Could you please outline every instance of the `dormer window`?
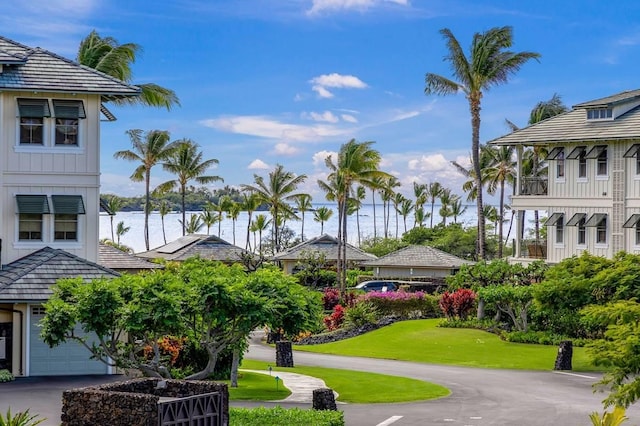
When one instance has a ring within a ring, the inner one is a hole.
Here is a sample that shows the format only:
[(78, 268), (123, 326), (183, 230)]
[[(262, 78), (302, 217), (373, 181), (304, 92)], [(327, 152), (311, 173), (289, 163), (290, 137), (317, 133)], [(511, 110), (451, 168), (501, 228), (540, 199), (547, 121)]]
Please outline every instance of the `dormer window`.
[(613, 117), (613, 110), (610, 108), (596, 108), (592, 109), (587, 109), (587, 120), (611, 120)]

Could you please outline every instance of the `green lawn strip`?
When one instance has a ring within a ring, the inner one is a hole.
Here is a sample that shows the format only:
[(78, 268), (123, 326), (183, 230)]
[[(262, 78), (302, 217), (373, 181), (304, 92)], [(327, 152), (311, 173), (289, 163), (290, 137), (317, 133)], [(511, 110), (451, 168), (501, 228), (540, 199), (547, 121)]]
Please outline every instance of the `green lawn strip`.
[[(315, 345), (296, 345), (295, 349), (300, 351), (375, 358), (486, 368), (540, 370), (553, 370), (558, 347), (554, 346), (512, 343), (501, 340), (497, 335), (480, 330), (437, 327), (442, 319), (421, 320), (402, 321), (357, 337), (327, 344)], [(573, 369), (577, 371), (597, 371), (597, 368), (591, 365), (585, 348), (574, 347), (573, 352)]]
[(243, 360), (242, 368), (256, 370), (267, 370), (270, 364), (273, 369), (272, 375), (277, 375), (278, 371), (298, 373), (322, 379), (328, 387), (339, 393), (338, 401), (353, 403), (387, 403), (434, 399), (449, 395), (450, 391), (445, 387), (432, 383), (403, 377), (347, 370), (316, 367), (300, 366), (292, 368), (281, 368), (265, 362), (250, 360)]
[(344, 426), (344, 415), (341, 411), (321, 410), (304, 410), (297, 408), (287, 409), (277, 406), (272, 408), (261, 407), (252, 409), (238, 408), (230, 407), (230, 413), (229, 426), (263, 426), (270, 425), (303, 426)]
[(276, 382), (274, 378), (264, 374), (240, 371), (237, 388), (230, 387), (230, 381), (220, 381), (229, 385), (229, 396), (231, 400), (246, 400), (267, 401), (280, 400), (287, 397), (292, 393), (280, 382), (276, 387)]

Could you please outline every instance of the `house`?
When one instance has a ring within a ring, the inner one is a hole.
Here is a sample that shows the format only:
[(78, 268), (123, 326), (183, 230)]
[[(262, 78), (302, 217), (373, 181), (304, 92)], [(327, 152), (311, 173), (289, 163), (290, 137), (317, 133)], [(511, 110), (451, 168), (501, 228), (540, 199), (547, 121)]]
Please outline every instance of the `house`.
[[(633, 90), (578, 104), (567, 112), (493, 140), (488, 144), (516, 146), (517, 150), (517, 179), (511, 203), (516, 219), (515, 253), (512, 260), (525, 263), (537, 258), (543, 258), (550, 263), (555, 263), (584, 251), (609, 258), (620, 251), (640, 254), (640, 90)], [(533, 148), (546, 148), (547, 173), (532, 176), (523, 174), (524, 150)], [(546, 211), (547, 240), (538, 242), (523, 238), (525, 224), (532, 219), (534, 211)]]
[(197, 256), (204, 259), (219, 261), (226, 263), (236, 263), (241, 261), (248, 252), (244, 249), (234, 245), (216, 236), (197, 234), (189, 234), (167, 244), (145, 252), (136, 253), (136, 256), (145, 259), (161, 259), (173, 261), (183, 261), (189, 258)]
[[(296, 272), (296, 267), (297, 263), (311, 253), (318, 254), (323, 254), (328, 265), (336, 265), (338, 256), (338, 246), (339, 242), (337, 238), (325, 234), (300, 243), (282, 252), (274, 254), (272, 260), (282, 262), (284, 271), (290, 274)], [(371, 254), (365, 252), (347, 243), (346, 248), (346, 257), (348, 265), (356, 265), (362, 262), (378, 258)]]
[(120, 273), (135, 273), (157, 269), (161, 269), (165, 267), (157, 263), (154, 263), (125, 252), (105, 243), (100, 242), (99, 247), (99, 254), (98, 263), (99, 265), (110, 269)]
[(426, 245), (409, 245), (379, 258), (360, 263), (363, 267), (372, 268), (375, 279), (380, 278), (434, 280), (442, 281), (446, 277), (454, 274), (459, 270), (462, 265), (474, 263)]
[[(40, 48), (32, 48), (0, 36), (0, 266), (0, 359), (17, 376), (63, 374), (83, 374), (96, 372), (96, 365), (88, 361), (86, 349), (68, 343), (54, 350), (44, 348), (38, 336), (37, 324), (43, 313), (41, 304), (50, 294), (49, 288), (58, 277), (79, 276), (88, 279), (98, 276), (118, 276), (116, 272), (98, 265), (100, 161), (100, 121), (114, 118), (104, 105), (107, 101), (139, 95), (140, 89)], [(76, 362), (82, 350), (83, 362)], [(108, 372), (104, 364), (97, 370)]]

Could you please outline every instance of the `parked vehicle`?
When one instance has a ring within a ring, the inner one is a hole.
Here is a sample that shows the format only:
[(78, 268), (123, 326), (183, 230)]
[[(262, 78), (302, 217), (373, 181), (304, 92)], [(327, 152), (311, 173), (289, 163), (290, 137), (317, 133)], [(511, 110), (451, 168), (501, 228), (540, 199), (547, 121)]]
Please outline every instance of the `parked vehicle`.
[(375, 291), (385, 292), (390, 291), (396, 291), (400, 288), (400, 283), (395, 281), (383, 280), (372, 280), (370, 281), (365, 281), (357, 285), (355, 288), (366, 292)]

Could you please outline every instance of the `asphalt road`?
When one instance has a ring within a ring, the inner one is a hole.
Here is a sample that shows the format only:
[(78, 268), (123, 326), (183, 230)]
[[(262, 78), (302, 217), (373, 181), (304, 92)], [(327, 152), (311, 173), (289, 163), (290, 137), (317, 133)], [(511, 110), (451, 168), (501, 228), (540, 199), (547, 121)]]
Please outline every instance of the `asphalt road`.
[[(441, 384), (451, 390), (451, 396), (431, 401), (396, 404), (343, 404), (338, 407), (344, 412), (347, 426), (359, 426), (462, 425), (466, 426), (497, 425), (532, 426), (582, 426), (591, 424), (589, 414), (594, 411), (602, 411), (602, 400), (606, 394), (593, 392), (592, 384), (600, 379), (600, 374), (563, 372), (500, 370), (444, 366), (398, 361), (328, 355), (300, 352), (294, 352), (294, 364), (365, 371), (409, 377)], [(275, 362), (275, 352), (273, 348), (260, 344), (259, 336), (254, 336), (245, 358)], [(630, 425), (640, 425), (640, 407), (632, 406), (627, 411)], [(247, 405), (268, 405), (264, 403)]]

